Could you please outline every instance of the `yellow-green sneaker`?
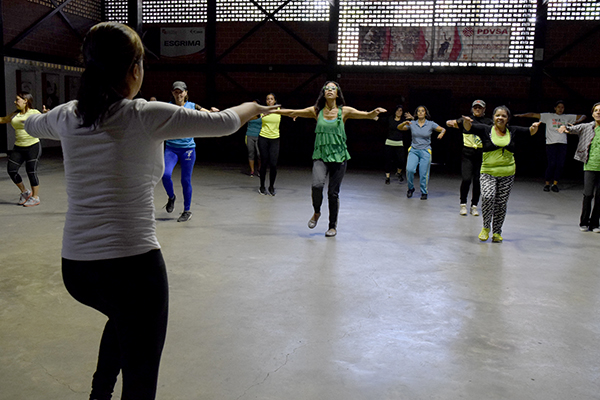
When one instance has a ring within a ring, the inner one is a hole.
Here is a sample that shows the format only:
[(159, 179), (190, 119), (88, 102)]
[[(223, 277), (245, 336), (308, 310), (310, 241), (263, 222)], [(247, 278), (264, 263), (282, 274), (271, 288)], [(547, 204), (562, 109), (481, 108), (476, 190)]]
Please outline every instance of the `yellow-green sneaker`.
[(495, 232), (492, 236), (492, 242), (497, 243), (501, 243), (503, 240), (502, 236), (500, 234), (496, 233)]
[(480, 240), (481, 241), (487, 241), (489, 237), (490, 228), (482, 228), (482, 229), (478, 237)]

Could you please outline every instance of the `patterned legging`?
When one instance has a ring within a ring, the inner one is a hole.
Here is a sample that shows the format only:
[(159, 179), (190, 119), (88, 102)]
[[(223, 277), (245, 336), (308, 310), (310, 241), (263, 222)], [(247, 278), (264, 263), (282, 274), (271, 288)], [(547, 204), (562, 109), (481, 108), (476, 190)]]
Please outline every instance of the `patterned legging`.
[(514, 175), (502, 177), (497, 177), (482, 172), (480, 179), (482, 198), (482, 205), (483, 227), (489, 229), (492, 225), (493, 219), (493, 233), (501, 234), (504, 221), (506, 215), (508, 199), (514, 183)]

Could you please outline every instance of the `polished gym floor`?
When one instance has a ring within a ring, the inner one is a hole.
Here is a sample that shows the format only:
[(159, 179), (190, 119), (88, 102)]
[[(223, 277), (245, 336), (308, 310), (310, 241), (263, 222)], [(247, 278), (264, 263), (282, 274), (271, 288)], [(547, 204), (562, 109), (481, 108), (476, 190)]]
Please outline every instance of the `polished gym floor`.
[[(458, 177), (433, 168), (428, 201), (406, 197), (406, 184), (384, 185), (383, 173), (349, 168), (342, 186), (338, 236), (326, 239), (327, 211), (313, 231), (306, 227), (312, 213), (309, 168), (279, 168), (276, 197), (258, 195), (258, 180), (241, 173), (242, 165), (211, 165), (198, 162), (194, 174), (193, 219), (178, 224), (182, 201), (170, 215), (162, 208), (167, 198), (161, 185), (156, 188), (157, 232), (168, 267), (170, 290), (170, 318), (158, 389), (158, 400), (381, 400), (600, 399), (600, 234), (579, 232), (578, 224), (583, 189), (580, 181), (564, 181), (560, 193), (542, 192), (542, 182), (517, 178), (509, 203), (502, 244), (478, 241), (482, 217), (459, 216)], [(0, 175), (0, 400), (87, 400), (105, 316), (71, 299), (60, 278), (61, 237), (67, 203), (61, 157), (43, 156), (40, 168), (40, 207), (17, 207), (18, 191), (5, 173)], [(0, 169), (5, 170), (7, 158), (0, 158)], [(120, 382), (114, 397), (119, 400)]]

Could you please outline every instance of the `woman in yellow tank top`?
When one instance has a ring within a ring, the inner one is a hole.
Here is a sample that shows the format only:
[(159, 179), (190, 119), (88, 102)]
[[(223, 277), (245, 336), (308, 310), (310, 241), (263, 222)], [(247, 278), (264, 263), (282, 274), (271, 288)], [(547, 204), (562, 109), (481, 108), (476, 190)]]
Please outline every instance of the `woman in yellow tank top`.
[[(0, 117), (0, 123), (5, 124), (10, 122), (15, 131), (15, 143), (8, 160), (7, 169), (8, 174), (13, 182), (17, 185), (21, 192), (18, 204), (27, 207), (38, 206), (40, 202), (38, 193), (39, 189), (39, 180), (37, 174), (37, 168), (41, 151), (41, 147), (40, 140), (31, 136), (25, 131), (24, 126), (25, 121), (29, 116), (41, 113), (37, 109), (33, 108), (33, 98), (31, 94), (27, 93), (19, 93), (16, 97), (15, 104), (17, 108), (14, 112), (4, 117)], [(19, 173), (20, 167), (24, 162), (26, 166), (26, 170), (31, 186), (31, 190), (27, 190)]]
[[(261, 160), (260, 173), (260, 184), (259, 193), (263, 195), (269, 194), (275, 196), (275, 190), (274, 186), (277, 173), (277, 165), (280, 148), (280, 135), (279, 128), (281, 116), (276, 114), (270, 114), (266, 116), (262, 116), (262, 125), (258, 140), (258, 146)], [(276, 98), (273, 93), (269, 93), (266, 98), (266, 105), (271, 106), (276, 105)], [(265, 187), (267, 168), (269, 168), (269, 181), (268, 194)]]

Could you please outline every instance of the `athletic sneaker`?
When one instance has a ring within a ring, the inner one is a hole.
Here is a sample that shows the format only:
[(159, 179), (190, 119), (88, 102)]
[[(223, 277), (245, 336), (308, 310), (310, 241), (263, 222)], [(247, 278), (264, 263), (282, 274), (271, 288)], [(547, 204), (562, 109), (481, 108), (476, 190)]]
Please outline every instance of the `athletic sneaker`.
[(269, 187), (268, 189), (269, 193), (271, 196), (275, 196), (276, 194), (275, 188), (273, 187)]
[(585, 232), (589, 231), (589, 227), (587, 226), (579, 226), (580, 231)]
[(24, 205), (27, 200), (31, 197), (32, 193), (30, 190), (26, 190), (26, 191), (21, 193), (20, 196), (18, 204), (20, 205)]
[(267, 195), (267, 191), (266, 191), (265, 187), (260, 187), (258, 190), (259, 194), (263, 195)]
[(496, 233), (495, 232), (492, 236), (492, 242), (497, 243), (501, 243), (503, 240), (502, 236), (500, 234)]
[(184, 222), (189, 221), (192, 217), (192, 212), (190, 211), (184, 211), (181, 215), (177, 220), (177, 222)]
[(544, 192), (549, 192), (550, 190), (550, 185), (545, 185), (543, 189)]
[(39, 199), (32, 196), (22, 205), (25, 207), (30, 207), (37, 206), (40, 204), (40, 200)]
[(479, 216), (479, 213), (476, 205), (472, 205), (470, 211), (471, 215), (475, 216)]
[(459, 214), (463, 216), (466, 216), (468, 212), (467, 213), (467, 208), (466, 204), (460, 204), (460, 210)]
[(558, 193), (559, 191), (559, 189), (557, 185), (552, 185), (550, 189), (551, 189), (552, 192)]
[(167, 213), (169, 213), (173, 212), (174, 208), (175, 200), (176, 200), (176, 196), (171, 197), (173, 198), (169, 198), (167, 203), (165, 206)]
[(407, 194), (407, 198), (411, 198), (412, 197), (415, 190), (414, 188), (412, 189), (408, 189)]
[(483, 228), (482, 229), (478, 237), (481, 241), (487, 241), (489, 237), (490, 228)]
[(334, 228), (331, 228), (327, 230), (325, 234), (326, 237), (332, 237), (336, 236), (337, 232), (338, 231)]
[(597, 228), (593, 228), (592, 231), (592, 232), (596, 233), (600, 233), (600, 228), (598, 227)]
[(385, 180), (385, 184), (388, 185), (390, 184), (390, 177), (386, 177)]
[(422, 193), (420, 199), (423, 200), (427, 200), (428, 196), (426, 193)]

